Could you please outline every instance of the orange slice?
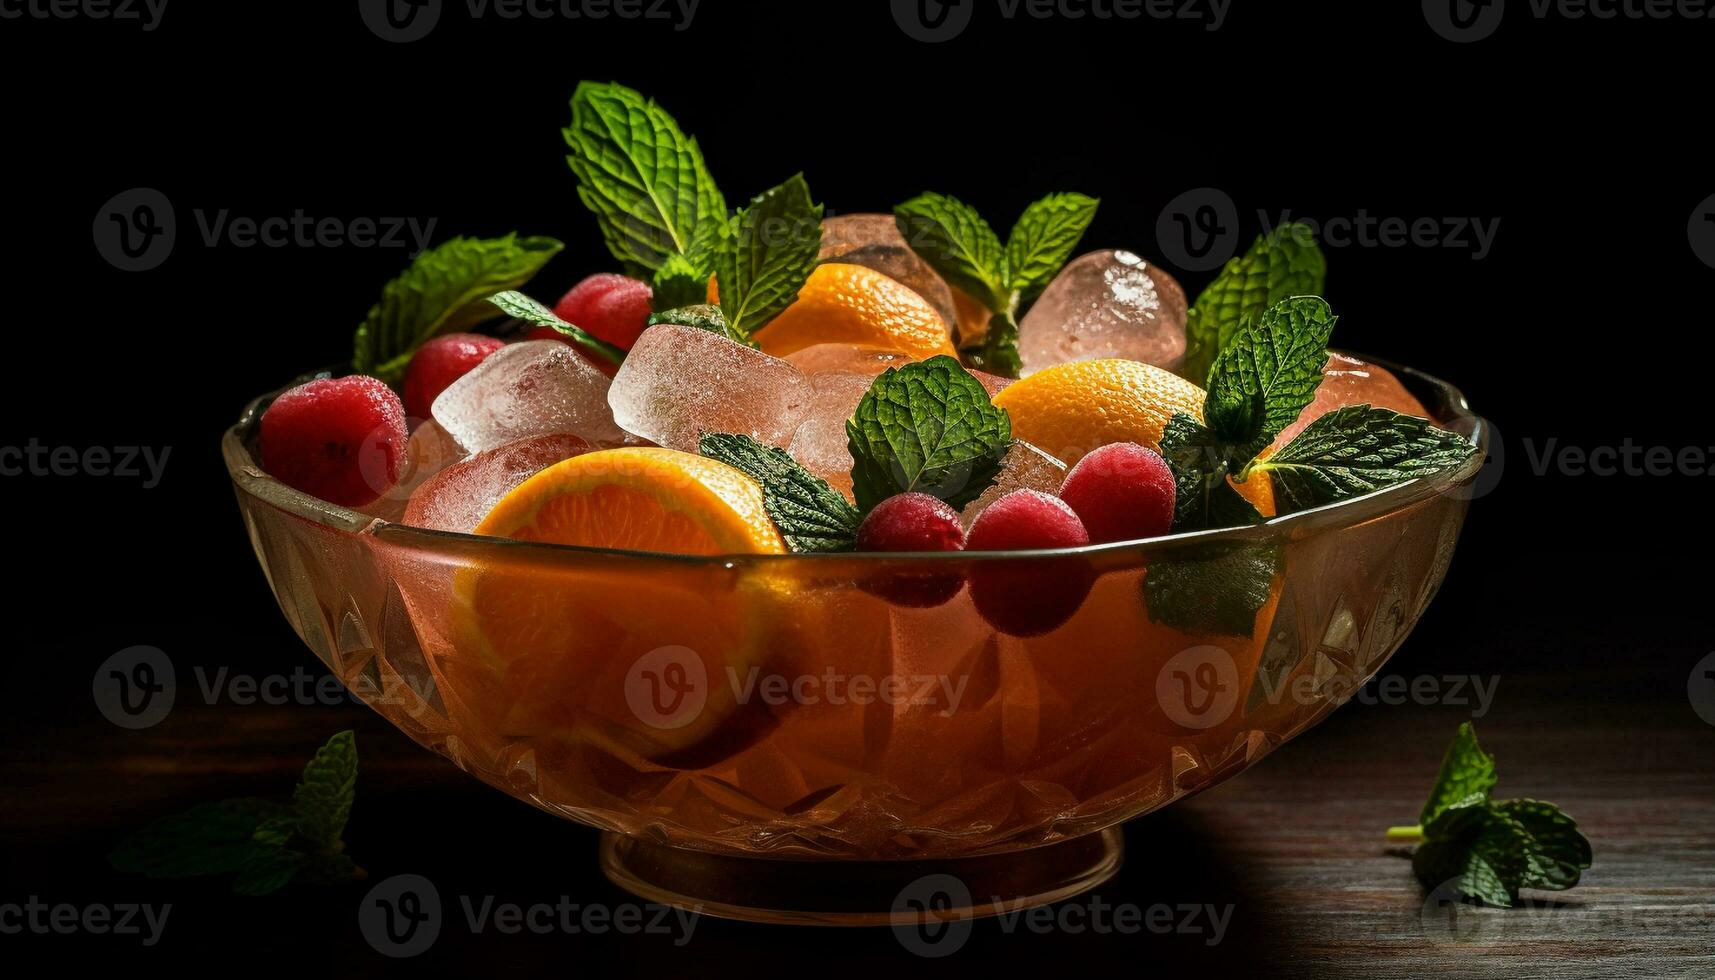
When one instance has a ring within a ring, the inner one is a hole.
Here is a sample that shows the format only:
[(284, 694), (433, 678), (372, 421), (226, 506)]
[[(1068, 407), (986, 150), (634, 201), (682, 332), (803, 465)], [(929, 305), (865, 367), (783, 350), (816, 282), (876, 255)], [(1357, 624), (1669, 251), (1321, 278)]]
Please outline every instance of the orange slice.
[(937, 354), (956, 356), (948, 324), (919, 294), (891, 277), (862, 266), (828, 262), (817, 267), (799, 293), (797, 301), (755, 333), (755, 340), (764, 352), (780, 357), (819, 343), (841, 343), (894, 349), (922, 360)]

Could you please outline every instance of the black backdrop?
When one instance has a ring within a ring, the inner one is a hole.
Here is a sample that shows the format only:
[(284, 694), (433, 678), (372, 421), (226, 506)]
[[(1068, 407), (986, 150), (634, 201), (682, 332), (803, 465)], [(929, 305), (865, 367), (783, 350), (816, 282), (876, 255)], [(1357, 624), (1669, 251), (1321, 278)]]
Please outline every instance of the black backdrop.
[[(1708, 407), (1711, 268), (1693, 250), (1687, 226), (1715, 185), (1703, 146), (1711, 21), (1538, 18), (1516, 1), (1494, 37), (1464, 45), (1437, 36), (1417, 3), (1342, 5), (1234, 0), (1219, 31), (1197, 21), (1004, 18), (999, 0), (964, 0), (975, 12), (963, 36), (935, 45), (909, 38), (884, 3), (702, 2), (687, 30), (656, 20), (505, 19), (450, 1), (430, 36), (392, 44), (367, 29), (352, 1), (294, 5), (171, 3), (153, 31), (112, 19), (0, 19), (6, 121), (8, 377), (0, 392), (4, 445), (172, 447), (159, 487), (114, 477), (6, 477), (0, 484), (11, 521), (12, 726), (102, 726), (88, 695), (92, 667), (118, 648), (153, 643), (181, 662), (268, 673), (309, 662), (273, 605), (245, 540), (218, 455), (218, 437), (248, 397), (348, 353), (351, 331), (407, 250), (205, 245), (195, 215), (434, 218), (434, 235), (552, 234), (568, 245), (532, 287), (545, 300), (609, 261), (561, 156), (567, 97), (579, 78), (618, 79), (660, 98), (699, 139), (733, 202), (801, 170), (834, 212), (881, 211), (925, 188), (954, 192), (1003, 225), (1043, 192), (1076, 189), (1104, 200), (1086, 247), (1124, 247), (1166, 261), (1155, 230), (1164, 206), (1188, 189), (1213, 186), (1233, 199), (1245, 242), (1284, 210), (1306, 218), (1477, 219), (1497, 230), (1491, 247), (1329, 247), (1338, 344), (1418, 366), (1459, 383), (1502, 434), (1507, 456), (1495, 491), (1477, 502), (1445, 591), (1398, 660), (1404, 673), (1526, 668), (1570, 673), (1682, 712), (1685, 670), (1713, 645), (1707, 618), (1710, 478), (1695, 465), (1665, 476), (1597, 476), (1532, 465), (1545, 445), (1715, 447)], [(138, 186), (161, 190), (178, 216), (174, 251), (152, 272), (119, 272), (93, 246), (91, 222), (110, 197)], [(1186, 272), (1192, 292), (1210, 275)]]

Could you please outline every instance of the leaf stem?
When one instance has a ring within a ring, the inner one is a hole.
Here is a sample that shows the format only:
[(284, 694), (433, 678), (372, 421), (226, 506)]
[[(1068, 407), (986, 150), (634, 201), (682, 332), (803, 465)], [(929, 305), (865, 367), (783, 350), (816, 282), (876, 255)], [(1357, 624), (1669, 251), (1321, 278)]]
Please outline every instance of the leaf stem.
[(1387, 840), (1392, 843), (1409, 844), (1421, 843), (1424, 839), (1423, 827), (1419, 825), (1390, 827), (1386, 833)]

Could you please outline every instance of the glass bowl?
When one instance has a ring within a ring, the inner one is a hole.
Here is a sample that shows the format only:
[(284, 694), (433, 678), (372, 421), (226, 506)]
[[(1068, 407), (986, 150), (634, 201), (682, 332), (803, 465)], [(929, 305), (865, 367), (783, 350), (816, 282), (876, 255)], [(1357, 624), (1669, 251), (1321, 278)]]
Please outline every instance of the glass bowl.
[[(286, 618), (311, 649), (350, 689), (412, 738), (507, 794), (602, 831), (601, 866), (615, 883), (643, 897), (738, 919), (847, 924), (912, 921), (909, 884), (944, 873), (960, 884), (948, 913), (979, 915), (1067, 897), (1107, 880), (1121, 864), (1120, 824), (1233, 777), (1346, 701), (1395, 651), (1436, 593), (1450, 562), (1484, 453), (1457, 471), (1246, 528), (1068, 550), (1019, 554), (671, 556), (546, 545), (416, 529), (332, 505), (285, 486), (258, 468), (251, 443), (266, 395), (224, 437), (223, 450), (253, 548)], [(1002, 582), (1022, 611), (1064, 601), (1063, 624), (1030, 637), (1000, 632), (975, 608), (969, 587), (930, 609), (908, 603), (959, 576)], [(1486, 450), (1487, 428), (1453, 387), (1417, 371), (1392, 368), (1442, 423)]]

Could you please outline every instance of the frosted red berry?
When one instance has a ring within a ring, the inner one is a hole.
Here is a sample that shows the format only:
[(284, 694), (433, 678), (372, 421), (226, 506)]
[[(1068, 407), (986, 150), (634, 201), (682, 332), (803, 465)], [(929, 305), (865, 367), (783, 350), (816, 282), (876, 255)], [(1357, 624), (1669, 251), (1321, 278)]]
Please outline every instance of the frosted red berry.
[(356, 507), (372, 502), (396, 484), (405, 462), (408, 439), (405, 411), (399, 397), (384, 383), (370, 376), (315, 380), (280, 394), (265, 412), (260, 424), (259, 441), (263, 468), (274, 477), (299, 490), (338, 505)]
[(467, 333), (456, 333), (437, 337), (423, 344), (412, 357), (402, 386), (404, 407), (409, 418), (420, 420), (429, 418), (434, 400), (450, 385), (479, 364), (489, 355), (504, 346), (504, 342), (496, 338)]
[(645, 327), (652, 310), (652, 289), (648, 283), (618, 274), (600, 273), (584, 279), (563, 296), (553, 310), (561, 319), (576, 325), (599, 338), (626, 350), (632, 347)]
[[(1089, 562), (1077, 557), (1043, 557), (973, 562), (970, 574), (971, 595), (977, 609), (996, 630), (1016, 636), (1034, 636), (1056, 629), (1075, 613), (1089, 593), (1094, 577)], [(1012, 551), (1077, 547), (1088, 544), (1090, 539), (1080, 517), (1061, 500), (1035, 490), (1022, 489), (1006, 494), (978, 515), (967, 536), (967, 551)]]
[(1093, 543), (1107, 543), (1163, 536), (1171, 531), (1176, 495), (1174, 477), (1166, 461), (1155, 451), (1133, 443), (1117, 443), (1098, 448), (1082, 458), (1067, 475), (1059, 496), (1081, 519)]
[[(964, 550), (966, 537), (957, 512), (945, 502), (929, 494), (914, 492), (897, 495), (882, 501), (864, 519), (857, 533), (857, 549), (868, 552), (938, 552)], [(879, 571), (862, 582), (863, 588), (898, 605), (925, 608), (941, 605), (957, 594), (965, 581), (961, 572), (944, 568), (909, 568), (902, 566)]]

